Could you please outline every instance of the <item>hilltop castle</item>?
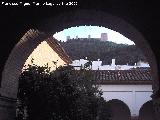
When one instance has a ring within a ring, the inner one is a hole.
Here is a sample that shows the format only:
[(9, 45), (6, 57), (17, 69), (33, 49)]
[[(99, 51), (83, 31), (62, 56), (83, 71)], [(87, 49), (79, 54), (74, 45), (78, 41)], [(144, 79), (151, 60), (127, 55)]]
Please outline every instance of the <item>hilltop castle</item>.
[[(96, 38), (99, 39), (101, 41), (108, 41), (108, 34), (106, 33), (101, 33), (101, 37), (100, 38)], [(66, 40), (68, 40), (72, 38), (70, 36), (66, 36)], [(91, 35), (88, 35), (88, 39), (92, 38), (91, 37)], [(76, 39), (78, 39), (78, 35), (77, 34)], [(81, 39), (81, 38), (80, 37), (80, 39)]]

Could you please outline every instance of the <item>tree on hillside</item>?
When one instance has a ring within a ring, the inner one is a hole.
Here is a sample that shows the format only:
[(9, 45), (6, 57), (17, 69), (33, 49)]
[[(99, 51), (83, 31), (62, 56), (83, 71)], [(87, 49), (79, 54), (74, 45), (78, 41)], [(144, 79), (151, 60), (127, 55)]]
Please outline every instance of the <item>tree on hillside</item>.
[(109, 41), (103, 42), (97, 39), (92, 38), (88, 39), (84, 38), (85, 39), (73, 39), (69, 40), (66, 42), (60, 42), (60, 43), (63, 47), (72, 60), (76, 60), (81, 59), (87, 57), (91, 60), (93, 61), (94, 60), (101, 59), (103, 62), (103, 64), (110, 64), (112, 59), (116, 58), (116, 64), (123, 65), (121, 64), (126, 64), (133, 65), (137, 62), (141, 60), (144, 61), (146, 61), (146, 59), (141, 50), (134, 45), (118, 44)]

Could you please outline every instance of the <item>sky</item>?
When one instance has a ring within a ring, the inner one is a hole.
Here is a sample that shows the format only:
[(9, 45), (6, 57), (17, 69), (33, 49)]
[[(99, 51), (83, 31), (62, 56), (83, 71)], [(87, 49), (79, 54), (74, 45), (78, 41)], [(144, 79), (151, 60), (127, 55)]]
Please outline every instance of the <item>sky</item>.
[(108, 35), (108, 41), (111, 41), (119, 44), (123, 43), (121, 44), (127, 44), (131, 45), (135, 44), (135, 43), (127, 38), (121, 34), (117, 32), (110, 29), (104, 27), (92, 26), (79, 26), (77, 27), (73, 27), (66, 29), (65, 29), (62, 31), (58, 32), (53, 35), (53, 37), (57, 39), (57, 40), (66, 41), (66, 36), (70, 36), (71, 40), (72, 38), (76, 38), (77, 35), (78, 37), (79, 38), (88, 38), (88, 35), (91, 35), (91, 38), (99, 38), (101, 37), (101, 33), (107, 33)]

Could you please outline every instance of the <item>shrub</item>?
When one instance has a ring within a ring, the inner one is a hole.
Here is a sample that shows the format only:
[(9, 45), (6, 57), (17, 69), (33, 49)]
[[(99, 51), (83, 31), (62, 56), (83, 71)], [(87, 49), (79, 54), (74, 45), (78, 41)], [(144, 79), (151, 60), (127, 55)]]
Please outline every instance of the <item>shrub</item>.
[[(17, 108), (17, 119), (20, 120), (77, 120), (109, 120), (110, 114), (109, 108), (107, 107), (104, 109), (103, 106), (106, 105), (104, 100), (102, 97), (102, 91), (99, 90), (95, 80), (93, 80), (92, 76), (92, 72), (89, 70), (82, 69), (79, 71), (74, 70), (74, 68), (70, 66), (60, 67), (53, 71), (51, 73), (48, 67), (49, 66), (41, 67), (33, 64), (28, 66), (28, 68), (24, 70), (21, 74), (19, 78), (19, 83)], [(103, 110), (105, 110), (105, 114)]]

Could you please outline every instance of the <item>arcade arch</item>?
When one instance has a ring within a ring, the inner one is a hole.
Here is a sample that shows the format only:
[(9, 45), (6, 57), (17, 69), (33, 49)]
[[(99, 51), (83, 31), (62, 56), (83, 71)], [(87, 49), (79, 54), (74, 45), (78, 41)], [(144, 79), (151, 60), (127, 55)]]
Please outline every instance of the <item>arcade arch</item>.
[(112, 120), (130, 120), (131, 119), (131, 115), (129, 107), (122, 101), (117, 99), (114, 99), (110, 100), (106, 103), (108, 103), (110, 108), (111, 108), (112, 118)]
[(154, 114), (153, 101), (151, 100), (147, 102), (142, 105), (139, 111), (139, 120), (152, 120), (156, 118), (154, 118)]

